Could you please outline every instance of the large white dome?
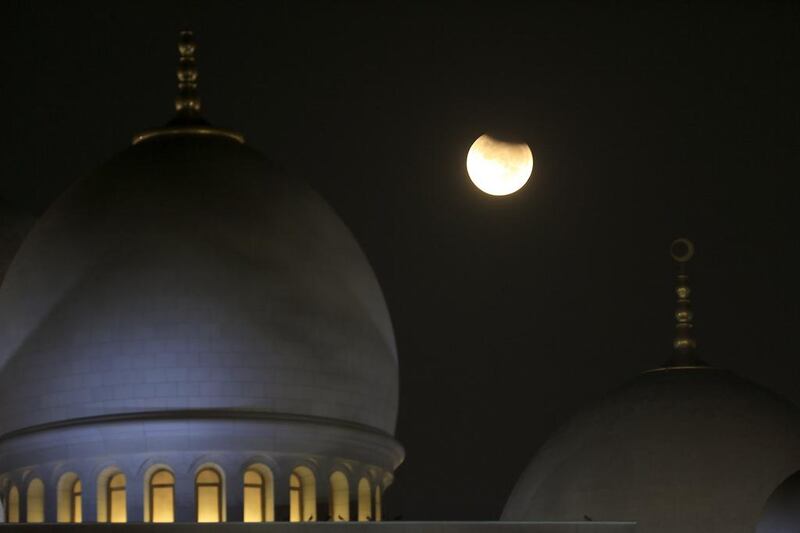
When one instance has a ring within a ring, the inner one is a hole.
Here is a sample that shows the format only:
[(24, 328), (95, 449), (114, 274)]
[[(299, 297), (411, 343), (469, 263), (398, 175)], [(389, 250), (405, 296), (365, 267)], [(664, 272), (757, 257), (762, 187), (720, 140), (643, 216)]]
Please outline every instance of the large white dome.
[(75, 184), (40, 220), (25, 241), (8, 272), (0, 293), (0, 411), (0, 435), (34, 426), (103, 415), (164, 410), (221, 409), (319, 417), (372, 428), (389, 435), (395, 431), (398, 389), (398, 364), (391, 323), (379, 285), (365, 257), (349, 231), (326, 203), (303, 183), (285, 177), (255, 151), (224, 135), (158, 135), (127, 149), (89, 177)]
[[(382, 497), (405, 453), (394, 439), (398, 396), (398, 362), (390, 319), (376, 277), (352, 235), (325, 202), (302, 182), (288, 178), (246, 144), (238, 133), (214, 127), (201, 118), (192, 32), (179, 35), (178, 93), (175, 118), (163, 127), (137, 134), (134, 145), (70, 188), (34, 226), (12, 263), (0, 289), (0, 438), (0, 500), (8, 502), (10, 522), (124, 521), (143, 522), (356, 520), (380, 519)], [(17, 495), (28, 494), (23, 505)]]
[(505, 508), (503, 520), (635, 520), (646, 533), (752, 533), (770, 494), (788, 475), (800, 469), (800, 415), (794, 406), (772, 393), (729, 372), (700, 366), (668, 368), (647, 372), (570, 420), (543, 445), (519, 480)]

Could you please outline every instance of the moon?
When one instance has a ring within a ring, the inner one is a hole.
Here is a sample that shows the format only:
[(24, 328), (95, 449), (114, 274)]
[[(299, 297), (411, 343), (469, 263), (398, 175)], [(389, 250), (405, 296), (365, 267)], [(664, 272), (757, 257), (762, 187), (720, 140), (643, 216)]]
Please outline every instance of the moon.
[(530, 147), (524, 143), (514, 143), (502, 141), (484, 133), (472, 144), (468, 153), (466, 163), (469, 176), (471, 180), (479, 189), (488, 194), (496, 196), (503, 196), (515, 192), (525, 185), (532, 173), (533, 157)]

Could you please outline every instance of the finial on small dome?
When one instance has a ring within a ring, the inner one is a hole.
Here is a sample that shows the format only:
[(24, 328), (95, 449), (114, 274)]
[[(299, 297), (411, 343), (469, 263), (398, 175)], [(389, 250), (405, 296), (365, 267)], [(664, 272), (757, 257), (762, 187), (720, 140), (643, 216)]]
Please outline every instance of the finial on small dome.
[(694, 253), (694, 244), (689, 240), (682, 237), (673, 241), (671, 248), (671, 254), (673, 258), (679, 265), (679, 272), (677, 276), (676, 293), (678, 298), (675, 312), (676, 326), (676, 334), (673, 344), (674, 349), (680, 353), (687, 354), (695, 349), (696, 344), (691, 331), (693, 327), (692, 322), (693, 315), (691, 309), (689, 296), (691, 292), (688, 282), (688, 276), (686, 272), (686, 264), (692, 257)]
[(196, 48), (193, 32), (185, 30), (180, 32), (178, 45), (179, 57), (179, 62), (177, 70), (178, 90), (178, 94), (175, 100), (175, 108), (178, 113), (182, 115), (195, 115), (199, 114), (201, 107), (201, 102), (198, 94), (197, 87), (198, 73), (194, 56)]
[(692, 334), (693, 324), (693, 315), (690, 304), (690, 296), (691, 292), (688, 282), (688, 276), (686, 272), (686, 264), (693, 258), (695, 251), (694, 244), (687, 238), (678, 238), (673, 241), (670, 248), (670, 252), (673, 259), (678, 265), (679, 269), (675, 291), (677, 295), (677, 303), (674, 315), (676, 322), (676, 331), (673, 343), (673, 355), (665, 364), (658, 368), (646, 371), (646, 373), (683, 369), (694, 369), (711, 368), (695, 354), (696, 342)]
[(666, 368), (707, 367), (705, 363), (695, 355), (696, 342), (692, 333), (693, 325), (693, 316), (690, 297), (691, 291), (688, 282), (688, 276), (686, 272), (686, 265), (693, 258), (695, 251), (694, 245), (688, 238), (678, 238), (672, 242), (670, 250), (672, 257), (679, 267), (676, 286), (677, 303), (674, 315), (676, 322), (676, 331), (673, 346), (674, 351), (673, 356), (666, 364)]

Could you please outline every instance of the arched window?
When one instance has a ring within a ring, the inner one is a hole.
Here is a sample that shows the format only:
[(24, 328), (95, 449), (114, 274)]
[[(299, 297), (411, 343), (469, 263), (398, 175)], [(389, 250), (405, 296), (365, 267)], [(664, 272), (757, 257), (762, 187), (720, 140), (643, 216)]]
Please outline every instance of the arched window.
[(374, 513), (375, 521), (378, 522), (382, 521), (382, 493), (380, 484), (375, 487), (375, 502), (374, 500), (375, 508)]
[(243, 518), (244, 522), (261, 522), (265, 521), (265, 505), (266, 497), (265, 480), (261, 473), (251, 469), (245, 471), (244, 480), (244, 492), (243, 496), (244, 500)]
[(69, 472), (62, 475), (59, 479), (57, 485), (57, 505), (56, 509), (57, 513), (56, 518), (59, 523), (80, 523), (82, 520), (82, 488), (80, 480), (77, 474), (73, 472)]
[(372, 505), (371, 490), (369, 482), (366, 478), (361, 478), (358, 485), (358, 521), (369, 521), (373, 520), (372, 511)]
[(120, 472), (112, 475), (108, 481), (106, 498), (107, 508), (107, 521), (113, 523), (123, 523), (127, 522), (126, 476)]
[(82, 523), (82, 487), (80, 479), (76, 479), (73, 483), (71, 488), (70, 503), (70, 523)]
[(28, 487), (27, 494), (27, 511), (26, 522), (31, 523), (39, 523), (44, 522), (44, 484), (40, 479), (36, 478), (31, 481)]
[(340, 471), (336, 471), (331, 474), (330, 479), (330, 490), (329, 509), (331, 521), (346, 521), (350, 520), (349, 511), (349, 492), (348, 481), (345, 475)]
[(302, 466), (296, 467), (290, 476), (290, 521), (295, 522), (316, 520), (316, 490), (314, 474), (308, 467)]
[(256, 464), (250, 466), (246, 471), (244, 477), (244, 522), (257, 522), (274, 521), (273, 479), (271, 470), (263, 464)]
[(160, 523), (174, 522), (174, 507), (175, 479), (172, 473), (166, 469), (162, 469), (157, 471), (151, 476), (149, 484), (149, 509), (150, 511), (149, 522)]
[(198, 472), (195, 480), (197, 509), (196, 516), (197, 522), (222, 522), (222, 482), (220, 474), (212, 468), (206, 468)]
[(302, 484), (300, 478), (296, 473), (292, 472), (290, 476), (290, 522), (298, 522), (302, 521), (303, 513), (303, 503)]
[(20, 496), (18, 488), (14, 485), (12, 485), (8, 493), (7, 506), (7, 519), (8, 523), (20, 523)]

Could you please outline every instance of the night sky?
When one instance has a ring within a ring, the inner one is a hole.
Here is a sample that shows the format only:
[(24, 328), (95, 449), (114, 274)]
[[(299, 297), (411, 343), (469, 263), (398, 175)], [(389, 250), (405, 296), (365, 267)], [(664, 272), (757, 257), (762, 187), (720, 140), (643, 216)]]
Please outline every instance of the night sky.
[[(800, 7), (791, 2), (551, 3), (486, 1), (472, 4), (301, 2), (9, 2), (0, 3), (0, 114), (3, 118), (0, 198), (36, 215), (70, 184), (128, 145), (132, 134), (172, 118), (178, 29), (194, 29), (205, 116), (214, 124), (243, 131), (250, 144), (316, 188), (338, 212), (364, 248), (383, 288), (396, 332), (400, 360), (401, 392), (397, 435), (408, 455), (387, 495), (387, 518), (497, 520), (517, 477), (544, 439), (574, 411), (670, 356), (675, 272), (668, 245), (678, 235), (694, 239), (698, 251), (690, 267), (699, 355), (715, 365), (727, 367), (800, 403), (798, 192)], [(464, 162), (471, 142), (486, 131), (524, 139), (534, 150), (534, 177), (517, 195), (499, 198), (481, 193), (467, 179)]]

